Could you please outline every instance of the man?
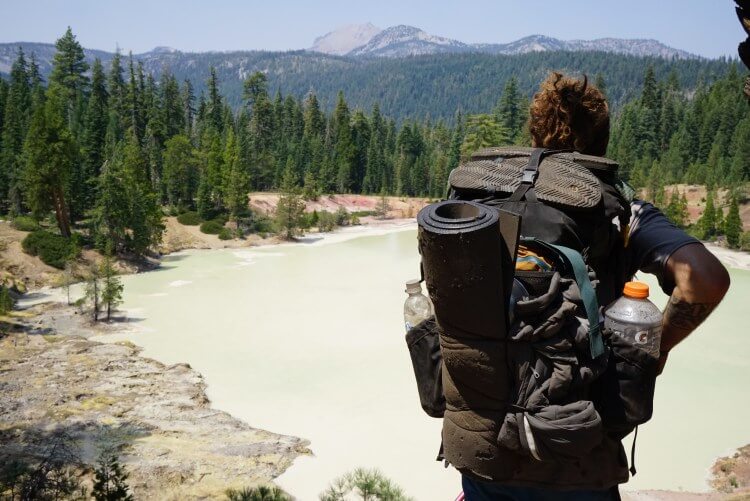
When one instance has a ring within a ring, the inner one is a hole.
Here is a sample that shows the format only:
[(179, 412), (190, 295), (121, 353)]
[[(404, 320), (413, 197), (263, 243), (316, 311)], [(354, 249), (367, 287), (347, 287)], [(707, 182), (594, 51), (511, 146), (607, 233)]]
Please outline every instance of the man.
[[(652, 204), (635, 200), (631, 205), (632, 212), (624, 253), (626, 275), (631, 276), (638, 270), (656, 275), (664, 292), (671, 296), (663, 315), (663, 327), (658, 373), (663, 370), (670, 352), (705, 320), (724, 297), (730, 282), (727, 270), (702, 244), (675, 226)], [(580, 81), (553, 72), (542, 84), (531, 105), (529, 126), (534, 147), (574, 150), (588, 155), (605, 156), (609, 137), (609, 109), (603, 94), (586, 80)], [(465, 472), (463, 476), (464, 493), (468, 501), (501, 500), (515, 501), (538, 500), (619, 500), (617, 485), (628, 480), (627, 468), (621, 444), (616, 444), (591, 464), (590, 482), (578, 489), (565, 483), (563, 472), (535, 473), (530, 475), (540, 479), (536, 483), (528, 480), (529, 476), (489, 482)]]

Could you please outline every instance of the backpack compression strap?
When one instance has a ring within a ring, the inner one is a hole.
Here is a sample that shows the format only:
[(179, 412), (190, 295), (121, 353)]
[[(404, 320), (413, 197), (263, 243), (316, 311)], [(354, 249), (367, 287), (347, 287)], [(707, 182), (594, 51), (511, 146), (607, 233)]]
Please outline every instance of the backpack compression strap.
[(508, 201), (520, 201), (526, 198), (533, 202), (537, 202), (536, 195), (534, 192), (533, 187), (539, 174), (539, 166), (542, 160), (545, 155), (554, 152), (545, 148), (534, 148), (530, 156), (529, 162), (523, 171), (523, 176), (520, 184), (509, 198)]
[(585, 263), (580, 253), (573, 249), (563, 246), (555, 245), (536, 239), (531, 238), (530, 240), (553, 251), (572, 270), (581, 295), (581, 298), (584, 305), (589, 323), (589, 330), (590, 352), (593, 360), (604, 353), (604, 345), (601, 334), (599, 323), (599, 310), (598, 299), (591, 283)]
[(551, 245), (562, 254), (567, 262), (573, 270), (578, 287), (580, 291), (582, 300), (585, 307), (589, 324), (589, 335), (591, 356), (593, 360), (604, 353), (604, 347), (599, 325), (599, 312), (597, 296), (590, 281), (587, 268), (580, 253), (567, 247)]

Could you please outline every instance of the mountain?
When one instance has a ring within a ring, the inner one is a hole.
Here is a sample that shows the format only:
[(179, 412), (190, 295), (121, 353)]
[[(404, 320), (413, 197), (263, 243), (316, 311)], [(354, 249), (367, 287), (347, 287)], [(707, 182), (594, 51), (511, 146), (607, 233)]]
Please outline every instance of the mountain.
[(310, 50), (316, 52), (334, 55), (346, 55), (356, 48), (365, 45), (375, 36), (383, 30), (369, 23), (365, 24), (344, 26), (323, 36), (316, 38)]
[[(432, 35), (416, 27), (401, 25), (392, 27), (376, 32), (374, 26), (367, 24), (346, 27), (332, 32), (318, 39), (309, 50), (323, 53), (359, 57), (365, 56), (384, 57), (403, 57), (417, 55), (474, 52), (511, 55), (550, 51), (596, 51), (641, 56), (650, 56), (667, 58), (690, 59), (700, 57), (683, 50), (673, 48), (655, 40), (605, 38), (593, 40), (577, 40), (565, 41), (542, 35), (532, 35), (506, 44), (492, 43), (483, 43), (469, 44), (456, 40)], [(355, 46), (355, 35), (362, 35), (358, 38), (365, 41)], [(318, 42), (340, 40), (347, 42), (326, 44)]]
[(385, 29), (372, 37), (367, 43), (350, 51), (347, 55), (352, 56), (365, 56), (398, 57), (418, 55), (448, 53), (465, 52), (471, 48), (462, 42), (428, 34), (422, 30), (411, 26), (401, 25)]

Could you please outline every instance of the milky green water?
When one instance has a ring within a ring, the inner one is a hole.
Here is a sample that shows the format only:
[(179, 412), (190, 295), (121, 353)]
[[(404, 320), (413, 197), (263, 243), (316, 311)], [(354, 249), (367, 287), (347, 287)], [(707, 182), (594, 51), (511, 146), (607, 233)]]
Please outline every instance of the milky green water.
[[(403, 231), (380, 236), (362, 237), (338, 243), (293, 245), (251, 250), (194, 251), (168, 257), (160, 271), (125, 277), (125, 308), (136, 321), (136, 331), (120, 336), (144, 347), (144, 354), (167, 363), (187, 362), (204, 375), (211, 403), (256, 427), (309, 439), (314, 456), (300, 458), (277, 482), (301, 500), (314, 500), (332, 479), (358, 466), (377, 467), (418, 500), (452, 500), (461, 488), (458, 474), (434, 461), (439, 445), (440, 422), (422, 414), (403, 336), (404, 281), (419, 275), (415, 231)], [(708, 470), (715, 458), (750, 442), (750, 405), (747, 398), (749, 344), (746, 325), (750, 320), (750, 272), (732, 270), (733, 289), (713, 317), (672, 354), (665, 373), (658, 382), (654, 419), (640, 429), (636, 459), (639, 472), (628, 488), (705, 490)], [(665, 296), (654, 299), (663, 308)]]

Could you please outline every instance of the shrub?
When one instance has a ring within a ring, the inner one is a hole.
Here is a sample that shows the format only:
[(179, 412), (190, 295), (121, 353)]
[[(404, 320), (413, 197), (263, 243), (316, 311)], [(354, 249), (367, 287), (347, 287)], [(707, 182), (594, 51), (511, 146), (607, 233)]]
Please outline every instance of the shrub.
[(223, 224), (218, 221), (213, 220), (204, 222), (200, 226), (200, 230), (202, 233), (218, 235), (224, 228)]
[(344, 226), (349, 224), (350, 219), (350, 215), (348, 211), (341, 205), (337, 210), (335, 214), (335, 221), (336, 225), (340, 226)]
[(28, 254), (35, 256), (39, 256), (43, 262), (58, 269), (64, 269), (65, 263), (76, 256), (78, 252), (78, 247), (75, 240), (66, 238), (43, 230), (39, 230), (33, 232), (26, 236), (22, 242), (23, 250)]
[(342, 501), (360, 499), (364, 501), (374, 499), (392, 501), (411, 501), (409, 497), (405, 495), (401, 488), (387, 478), (377, 470), (359, 468), (333, 481), (327, 490), (320, 495), (320, 501)]
[(250, 228), (252, 232), (261, 233), (275, 233), (275, 225), (273, 219), (263, 215), (258, 215), (253, 218)]
[(9, 288), (3, 284), (0, 284), (0, 315), (6, 314), (12, 310), (15, 302), (13, 297), (11, 296)]
[(229, 500), (230, 501), (291, 501), (291, 498), (279, 488), (275, 486), (256, 486), (258, 487), (244, 488), (240, 490), (232, 489), (227, 490), (226, 494)]
[(230, 240), (234, 238), (234, 235), (232, 231), (228, 228), (222, 228), (218, 234), (218, 238), (221, 240)]
[(321, 211), (318, 215), (318, 228), (319, 232), (328, 232), (333, 231), (336, 225), (336, 219), (335, 215), (329, 212), (325, 211)]
[(193, 211), (189, 211), (179, 215), (177, 218), (178, 222), (184, 225), (195, 226), (202, 224), (203, 220), (198, 213)]
[(744, 232), (740, 238), (739, 249), (745, 251), (750, 251), (750, 231), (746, 232)]
[(12, 226), (16, 229), (20, 231), (33, 232), (41, 229), (37, 221), (30, 217), (26, 216), (18, 216), (12, 220)]

